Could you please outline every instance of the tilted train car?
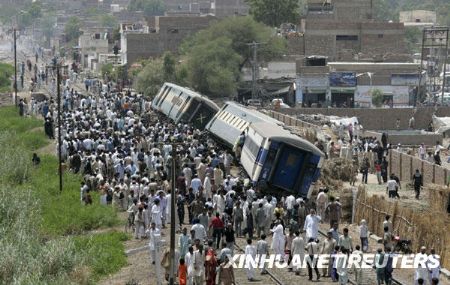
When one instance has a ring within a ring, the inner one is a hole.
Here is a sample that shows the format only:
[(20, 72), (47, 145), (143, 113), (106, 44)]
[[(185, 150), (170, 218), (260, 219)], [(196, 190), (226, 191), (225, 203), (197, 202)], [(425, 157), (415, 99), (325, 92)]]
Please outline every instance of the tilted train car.
[(151, 105), (153, 109), (162, 113), (171, 119), (176, 123), (190, 123), (197, 128), (203, 130), (208, 122), (212, 119), (214, 115), (218, 112), (219, 108), (215, 103), (206, 97), (187, 88), (170, 83), (165, 83), (153, 100)]
[(280, 189), (305, 198), (309, 198), (314, 184), (318, 179), (320, 175), (320, 169), (323, 163), (324, 155), (318, 148), (311, 143), (291, 133), (280, 126), (274, 124), (262, 123), (249, 124), (241, 156), (241, 162), (243, 167), (253, 182), (257, 187), (265, 192), (272, 192), (279, 195)]
[(283, 123), (268, 116), (256, 110), (247, 108), (244, 106), (234, 102), (226, 102), (224, 106), (219, 111), (206, 126), (206, 130), (207, 130), (223, 143), (229, 147), (233, 147), (240, 134), (247, 129), (250, 124), (260, 122), (270, 123), (275, 125), (277, 124), (281, 125)]

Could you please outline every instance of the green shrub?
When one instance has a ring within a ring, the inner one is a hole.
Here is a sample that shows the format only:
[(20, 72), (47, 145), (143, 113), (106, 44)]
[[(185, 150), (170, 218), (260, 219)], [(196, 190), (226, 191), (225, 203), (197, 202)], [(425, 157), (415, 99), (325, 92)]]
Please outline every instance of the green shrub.
[(0, 186), (0, 228), (0, 247), (3, 251), (0, 255), (0, 284), (70, 284), (69, 275), (75, 266), (83, 262), (83, 260), (80, 255), (75, 249), (75, 245), (70, 238), (66, 238), (51, 240), (46, 243), (42, 242), (38, 233), (40, 221), (40, 216), (39, 201), (36, 196), (31, 190), (8, 188), (4, 186)]
[(56, 157), (49, 155), (43, 155), (41, 158), (41, 164), (38, 168), (33, 168), (30, 183), (40, 196), (42, 201), (43, 215), (43, 225), (42, 230), (44, 234), (52, 236), (58, 235), (79, 234), (84, 232), (102, 227), (109, 227), (118, 224), (117, 214), (114, 207), (101, 205), (98, 193), (92, 192), (93, 204), (89, 206), (83, 205), (80, 200), (80, 186), (81, 176), (68, 172), (64, 174), (62, 194), (59, 192), (58, 161)]
[(103, 276), (110, 274), (117, 271), (122, 267), (127, 264), (126, 254), (125, 256), (123, 242), (127, 240), (128, 236), (122, 232), (112, 232), (114, 233), (99, 234), (88, 236), (77, 237), (75, 240), (76, 251), (83, 252), (87, 259), (86, 263), (92, 268), (94, 277)]
[(31, 164), (31, 157), (29, 157), (29, 154), (25, 148), (19, 144), (12, 143), (16, 140), (16, 135), (12, 133), (6, 132), (0, 132), (0, 149), (3, 151), (0, 151), (0, 182), (9, 184), (13, 185), (17, 184), (21, 184), (26, 181), (28, 177)]
[(379, 89), (374, 89), (371, 91), (372, 99), (372, 104), (376, 107), (381, 107), (383, 103), (383, 92)]
[(63, 177), (64, 185), (63, 192), (59, 192), (58, 159), (51, 155), (41, 155), (41, 165), (35, 167), (31, 165), (31, 153), (44, 146), (48, 142), (43, 133), (41, 121), (33, 118), (21, 118), (13, 106), (0, 109), (0, 172), (0, 284), (92, 284), (102, 276), (115, 272), (127, 263), (123, 243), (127, 236), (121, 233), (108, 233), (84, 236), (72, 236), (76, 234), (84, 234), (89, 230), (116, 225), (118, 221), (116, 210), (111, 206), (100, 206), (98, 193), (93, 193), (93, 205), (89, 206), (82, 205), (79, 191), (81, 176), (66, 172)]

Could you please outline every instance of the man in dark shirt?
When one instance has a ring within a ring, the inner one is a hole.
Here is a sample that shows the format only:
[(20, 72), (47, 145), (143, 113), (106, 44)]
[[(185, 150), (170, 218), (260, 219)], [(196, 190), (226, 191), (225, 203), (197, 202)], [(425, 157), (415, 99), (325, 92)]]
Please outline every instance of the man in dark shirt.
[(234, 251), (235, 235), (235, 231), (234, 231), (231, 223), (228, 223), (226, 228), (223, 234), (225, 236), (226, 246), (228, 248), (233, 252)]
[(420, 189), (422, 185), (423, 187), (423, 179), (422, 175), (418, 169), (416, 169), (415, 173), (412, 178), (414, 186), (415, 194), (416, 194), (415, 197), (417, 199), (419, 199), (420, 193)]

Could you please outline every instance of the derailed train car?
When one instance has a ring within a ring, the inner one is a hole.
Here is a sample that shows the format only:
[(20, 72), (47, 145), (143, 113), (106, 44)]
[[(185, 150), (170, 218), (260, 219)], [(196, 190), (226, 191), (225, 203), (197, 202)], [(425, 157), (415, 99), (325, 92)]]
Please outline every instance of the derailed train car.
[(325, 156), (318, 148), (311, 143), (297, 136), (292, 134), (287, 130), (277, 125), (265, 123), (255, 123), (249, 125), (241, 156), (241, 162), (243, 167), (255, 185), (260, 189), (265, 192), (279, 193), (279, 189), (286, 191), (305, 198), (309, 198), (314, 185), (320, 176), (320, 172)]
[(153, 109), (162, 113), (171, 119), (176, 123), (190, 123), (197, 128), (203, 130), (208, 122), (212, 119), (214, 115), (218, 112), (219, 108), (215, 103), (206, 97), (187, 88), (170, 83), (165, 83), (153, 100), (151, 105)]
[(275, 125), (282, 125), (283, 123), (268, 116), (256, 110), (247, 108), (244, 106), (234, 102), (226, 102), (224, 106), (223, 106), (206, 126), (205, 129), (215, 136), (218, 139), (227, 146), (232, 148), (241, 133), (247, 129), (250, 124), (261, 122), (269, 123)]
[(319, 177), (324, 158), (324, 154), (314, 145), (283, 128), (284, 124), (256, 110), (247, 108), (235, 102), (227, 102), (220, 110), (216, 104), (204, 96), (186, 88), (166, 82), (152, 102), (152, 108), (162, 113), (177, 123), (181, 122), (190, 123), (200, 130), (206, 130), (228, 147), (232, 148), (242, 132), (246, 132), (245, 139), (240, 158), (241, 164), (253, 183), (263, 192), (272, 194), (277, 196), (284, 192), (288, 192), (308, 199), (314, 184)]

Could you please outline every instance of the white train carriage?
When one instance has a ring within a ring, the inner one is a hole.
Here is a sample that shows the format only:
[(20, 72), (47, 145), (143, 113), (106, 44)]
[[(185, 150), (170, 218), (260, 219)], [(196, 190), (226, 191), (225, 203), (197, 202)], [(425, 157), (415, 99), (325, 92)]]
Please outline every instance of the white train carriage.
[(314, 183), (318, 180), (325, 155), (318, 148), (311, 143), (292, 133), (280, 126), (266, 123), (254, 123), (249, 126), (241, 156), (241, 161), (242, 165), (254, 184), (262, 190), (271, 192), (275, 190), (286, 191), (309, 199)]
[(182, 122), (185, 123), (192, 123), (195, 127), (203, 130), (205, 126), (213, 117), (218, 112), (219, 108), (213, 101), (202, 95), (187, 88), (170, 83), (165, 83), (153, 100), (151, 105), (153, 109), (162, 113), (171, 119), (176, 123)]
[(263, 122), (281, 126), (283, 123), (272, 118), (271, 117), (256, 110), (247, 108), (244, 106), (234, 102), (226, 102), (225, 104), (206, 126), (206, 129), (218, 139), (231, 148), (235, 143), (241, 133), (247, 129), (250, 124), (259, 122)]

